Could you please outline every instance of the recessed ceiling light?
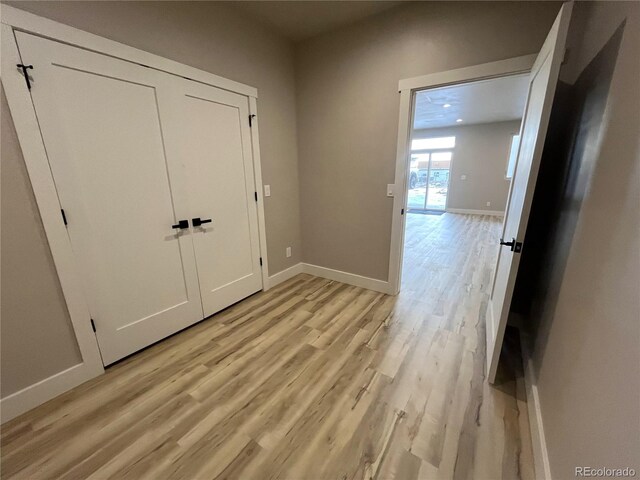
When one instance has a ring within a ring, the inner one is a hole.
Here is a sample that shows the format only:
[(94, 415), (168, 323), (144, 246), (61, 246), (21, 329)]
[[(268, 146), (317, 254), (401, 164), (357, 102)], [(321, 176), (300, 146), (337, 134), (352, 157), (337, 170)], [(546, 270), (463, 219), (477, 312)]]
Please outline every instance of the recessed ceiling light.
[(445, 108), (447, 108), (452, 107), (450, 106), (452, 105), (447, 103), (442, 106)]
[(463, 120), (460, 118), (456, 120), (457, 123), (461, 123)]

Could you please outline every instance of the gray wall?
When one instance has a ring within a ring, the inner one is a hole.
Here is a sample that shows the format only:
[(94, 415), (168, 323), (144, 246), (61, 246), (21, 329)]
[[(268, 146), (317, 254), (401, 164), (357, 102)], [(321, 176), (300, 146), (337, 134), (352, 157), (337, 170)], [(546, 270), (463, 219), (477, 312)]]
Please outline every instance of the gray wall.
[(4, 397), (74, 365), (81, 363), (81, 359), (40, 217), (6, 101), (4, 89), (1, 94), (0, 137), (1, 180), (0, 189), (1, 220), (0, 237), (0, 282), (2, 286), (0, 300), (0, 316), (2, 320), (0, 336), (0, 395)]
[(386, 196), (386, 184), (393, 183), (399, 107), (398, 83), (400, 79), (533, 53), (539, 50), (560, 6), (554, 2), (500, 2), (494, 3), (428, 2), (409, 3), (348, 26), (305, 41), (296, 46), (297, 104), (303, 258), (306, 262), (384, 280), (388, 278), (392, 199)]
[[(560, 73), (564, 83), (558, 90), (551, 121), (555, 131), (546, 142), (540, 174), (546, 188), (537, 187), (525, 244), (516, 290), (525, 288), (531, 303), (525, 324), (536, 335), (532, 359), (540, 401), (540, 407), (553, 478), (572, 478), (576, 466), (640, 468), (640, 376), (637, 371), (640, 364), (640, 144), (640, 55), (640, 4), (631, 2), (577, 3), (570, 33), (570, 58)], [(525, 258), (527, 243), (540, 253), (534, 260)], [(626, 17), (626, 27), (613, 35)], [(560, 177), (554, 185), (552, 174)]]
[[(512, 135), (519, 133), (521, 121), (512, 121), (434, 129), (414, 130), (413, 138), (420, 138), (452, 135), (456, 137), (456, 143), (453, 155), (447, 208), (494, 211), (505, 211), (510, 182), (505, 177)], [(466, 176), (465, 180), (460, 179), (462, 175)], [(488, 201), (491, 205), (487, 206)]]
[[(265, 199), (265, 208), (270, 275), (301, 261), (301, 237), (299, 221), (299, 204), (294, 85), (294, 54), (290, 43), (259, 24), (228, 7), (210, 2), (16, 2), (11, 5), (55, 20), (258, 88), (263, 182), (271, 185), (272, 197)], [(2, 118), (2, 320), (0, 333), (2, 352), (1, 392), (2, 398), (80, 361), (74, 336), (49, 251), (6, 103), (3, 98), (0, 111)], [(292, 258), (285, 258), (286, 246), (292, 246)]]

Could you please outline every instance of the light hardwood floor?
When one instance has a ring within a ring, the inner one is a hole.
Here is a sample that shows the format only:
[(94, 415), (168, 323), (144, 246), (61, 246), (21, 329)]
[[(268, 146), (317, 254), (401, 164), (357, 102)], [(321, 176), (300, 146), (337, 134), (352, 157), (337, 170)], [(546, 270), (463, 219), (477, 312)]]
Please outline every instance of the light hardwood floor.
[(446, 214), (442, 216), (409, 215), (402, 294), (394, 297), (302, 274), (265, 293), (261, 293), (108, 369), (107, 373), (10, 422), (2, 428), (2, 478), (135, 479), (409, 479), (462, 478), (493, 479), (533, 478), (530, 438), (520, 367), (515, 354), (505, 360), (498, 387), (489, 387), (484, 378), (485, 352), (484, 316), (501, 223), (490, 217)]

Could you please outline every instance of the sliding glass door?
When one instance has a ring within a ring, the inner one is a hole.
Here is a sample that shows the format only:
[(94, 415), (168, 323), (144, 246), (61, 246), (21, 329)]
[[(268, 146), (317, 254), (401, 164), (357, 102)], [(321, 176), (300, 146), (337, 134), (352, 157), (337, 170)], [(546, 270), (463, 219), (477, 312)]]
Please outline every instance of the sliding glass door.
[(452, 155), (452, 149), (455, 144), (455, 137), (439, 137), (435, 138), (417, 139), (412, 140), (412, 148), (409, 177), (408, 200), (407, 204), (409, 212), (445, 211), (449, 184)]
[(427, 188), (429, 172), (430, 153), (424, 153), (420, 154), (411, 154), (410, 172), (408, 196), (408, 202), (407, 204), (409, 211), (416, 210), (422, 210), (426, 209), (427, 192)]
[(452, 152), (448, 151), (446, 152), (434, 152), (430, 154), (429, 171), (426, 191), (425, 206), (425, 210), (445, 210), (449, 183), (450, 167)]

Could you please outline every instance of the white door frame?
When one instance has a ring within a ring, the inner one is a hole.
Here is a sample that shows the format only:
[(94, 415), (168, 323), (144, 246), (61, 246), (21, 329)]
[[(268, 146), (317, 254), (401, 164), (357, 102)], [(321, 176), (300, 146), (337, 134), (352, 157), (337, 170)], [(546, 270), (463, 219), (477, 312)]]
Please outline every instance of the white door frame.
[[(27, 169), (79, 348), (82, 362), (0, 400), (2, 423), (104, 372), (96, 337), (91, 329), (89, 311), (68, 236), (60, 216), (60, 205), (33, 104), (22, 73), (15, 65), (22, 62), (14, 31), (21, 31), (152, 68), (243, 95), (248, 98), (249, 114), (256, 116), (252, 119), (251, 140), (257, 197), (260, 252), (263, 261), (262, 276), (263, 290), (268, 288), (268, 264), (266, 243), (264, 209), (257, 115), (257, 89), (87, 32), (2, 4), (0, 8), (1, 16), (1, 79)], [(32, 76), (37, 76), (37, 71), (30, 71)]]
[(388, 281), (391, 294), (399, 293), (401, 279), (404, 237), (406, 220), (405, 216), (408, 191), (407, 179), (409, 174), (411, 123), (413, 117), (414, 97), (417, 91), (426, 89), (526, 73), (530, 71), (538, 53), (446, 71), (400, 80), (398, 85), (400, 96), (400, 106), (395, 174), (390, 253), (389, 262), (389, 274)]

